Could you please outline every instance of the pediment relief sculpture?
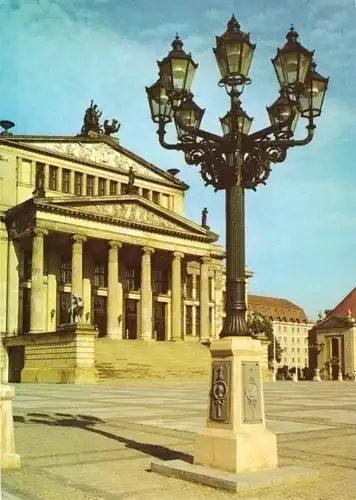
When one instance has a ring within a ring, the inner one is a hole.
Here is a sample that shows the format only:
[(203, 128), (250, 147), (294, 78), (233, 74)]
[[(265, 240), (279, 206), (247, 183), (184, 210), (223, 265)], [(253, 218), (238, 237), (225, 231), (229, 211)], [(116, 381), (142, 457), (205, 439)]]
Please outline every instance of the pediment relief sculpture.
[(161, 216), (150, 211), (136, 203), (116, 204), (99, 203), (99, 204), (80, 207), (81, 211), (88, 211), (92, 213), (109, 216), (129, 221), (171, 229), (183, 231), (183, 229), (180, 225), (168, 220)]
[(103, 142), (93, 143), (82, 142), (79, 140), (71, 142), (42, 142), (32, 143), (33, 146), (55, 152), (70, 155), (76, 158), (115, 168), (122, 169), (129, 172), (131, 167), (133, 169), (136, 175), (158, 180), (162, 180), (164, 177), (152, 171), (148, 168), (122, 154), (109, 145)]

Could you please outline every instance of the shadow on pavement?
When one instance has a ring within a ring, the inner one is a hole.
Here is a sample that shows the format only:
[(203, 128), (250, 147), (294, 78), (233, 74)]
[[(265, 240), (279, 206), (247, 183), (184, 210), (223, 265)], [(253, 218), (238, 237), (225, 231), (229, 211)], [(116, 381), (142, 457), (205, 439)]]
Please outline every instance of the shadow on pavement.
[(96, 417), (88, 415), (75, 415), (63, 413), (56, 413), (52, 415), (41, 413), (29, 413), (25, 416), (21, 416), (13, 415), (14, 422), (25, 424), (37, 424), (46, 425), (54, 427), (72, 427), (88, 431), (97, 434), (124, 444), (127, 448), (136, 450), (143, 453), (164, 461), (179, 459), (193, 464), (193, 457), (185, 453), (169, 449), (164, 446), (138, 442), (101, 429), (93, 427), (98, 424), (105, 424), (105, 421)]

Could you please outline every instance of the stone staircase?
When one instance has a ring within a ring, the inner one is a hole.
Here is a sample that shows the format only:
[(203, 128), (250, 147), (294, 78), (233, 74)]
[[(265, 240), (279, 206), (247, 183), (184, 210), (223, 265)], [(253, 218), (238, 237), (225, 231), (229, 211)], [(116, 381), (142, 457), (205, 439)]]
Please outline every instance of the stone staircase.
[(207, 381), (210, 363), (210, 354), (208, 348), (199, 343), (191, 342), (151, 342), (135, 340), (116, 340), (105, 338), (96, 338), (95, 349), (95, 364), (99, 374), (99, 382), (108, 383), (145, 380), (150, 381), (173, 381), (186, 380)]

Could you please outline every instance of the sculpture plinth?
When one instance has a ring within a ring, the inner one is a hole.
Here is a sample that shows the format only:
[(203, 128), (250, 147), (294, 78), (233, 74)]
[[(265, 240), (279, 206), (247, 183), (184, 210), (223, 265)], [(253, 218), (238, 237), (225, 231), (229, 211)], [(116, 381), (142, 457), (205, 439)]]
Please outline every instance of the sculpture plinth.
[(214, 468), (233, 473), (275, 468), (278, 464), (276, 436), (265, 427), (265, 413), (262, 387), (261, 358), (262, 349), (260, 341), (247, 337), (228, 337), (212, 342), (210, 348), (212, 359), (210, 397), (206, 427), (197, 437), (194, 459), (194, 464)]

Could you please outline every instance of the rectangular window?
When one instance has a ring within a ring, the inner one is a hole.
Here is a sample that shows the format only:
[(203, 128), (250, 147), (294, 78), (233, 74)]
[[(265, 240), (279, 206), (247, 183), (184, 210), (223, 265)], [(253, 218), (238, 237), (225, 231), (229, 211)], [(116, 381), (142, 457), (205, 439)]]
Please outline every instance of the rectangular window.
[(196, 294), (196, 299), (199, 300), (200, 294), (200, 276), (196, 276), (196, 288), (195, 286)]
[(106, 179), (100, 178), (98, 180), (98, 194), (99, 196), (103, 196), (105, 195), (106, 187)]
[(125, 271), (125, 289), (128, 291), (135, 291), (140, 289), (140, 268), (136, 268), (130, 267), (132, 268), (126, 268)]
[(292, 358), (292, 362), (294, 365), (295, 362), (295, 358)]
[(196, 306), (195, 311), (196, 329), (196, 333), (199, 337), (200, 333), (200, 307), (198, 306)]
[(75, 177), (74, 194), (80, 196), (82, 195), (82, 193), (83, 175), (81, 173), (75, 172)]
[(209, 301), (213, 301), (214, 294), (213, 291), (213, 279), (214, 278), (210, 277), (208, 279), (209, 296)]
[(58, 169), (58, 167), (53, 166), (49, 166), (49, 189), (52, 190), (57, 190)]
[(22, 328), (22, 332), (24, 333), (28, 333), (30, 329), (30, 310), (31, 294), (31, 290), (27, 288), (23, 288), (23, 307)]
[(223, 291), (222, 293), (223, 311), (226, 311), (226, 291)]
[(295, 342), (295, 338), (293, 336), (292, 338), (292, 344), (296, 343)]
[(308, 360), (306, 357), (304, 360), (305, 365), (307, 366), (308, 364)]
[(70, 170), (66, 169), (63, 169), (62, 172), (62, 192), (65, 193), (70, 193)]
[(71, 307), (71, 293), (67, 292), (60, 292), (60, 309), (59, 320), (59, 324), (65, 324), (70, 323), (71, 318), (70, 317), (70, 313), (69, 311)]
[(189, 274), (187, 274), (186, 277), (186, 298), (188, 299), (192, 299), (193, 297), (193, 275)]
[(30, 250), (25, 250), (24, 253), (24, 259), (23, 276), (24, 280), (29, 280), (31, 279), (32, 269), (32, 251)]
[(167, 270), (155, 269), (153, 269), (152, 284), (152, 289), (154, 294), (158, 295), (167, 294), (168, 290), (168, 274)]
[(159, 204), (159, 193), (156, 191), (152, 191), (152, 201), (157, 204)]
[(284, 326), (283, 329), (284, 332), (288, 331), (287, 330), (286, 326)]
[(193, 312), (193, 307), (189, 305), (186, 306), (185, 325), (185, 334), (188, 335), (192, 335), (193, 331), (192, 333)]
[(297, 344), (300, 344), (300, 339), (301, 338), (297, 337)]
[(293, 326), (291, 329), (292, 333), (294, 333), (294, 329), (295, 330)]
[(110, 195), (117, 195), (118, 189), (117, 190), (118, 186), (118, 183), (115, 181), (110, 181)]
[(60, 278), (60, 282), (63, 284), (70, 284), (72, 280), (72, 265), (71, 260), (63, 259), (62, 258), (61, 267)]
[(86, 195), (89, 196), (93, 196), (94, 194), (94, 176), (89, 176), (88, 174), (86, 184)]
[(142, 191), (142, 196), (147, 199), (149, 199), (149, 189), (143, 188)]
[(94, 286), (97, 287), (106, 287), (107, 285), (107, 272), (106, 267), (104, 264), (100, 263), (95, 263), (94, 268)]
[(293, 346), (291, 350), (292, 352), (293, 354), (295, 352), (295, 348)]

